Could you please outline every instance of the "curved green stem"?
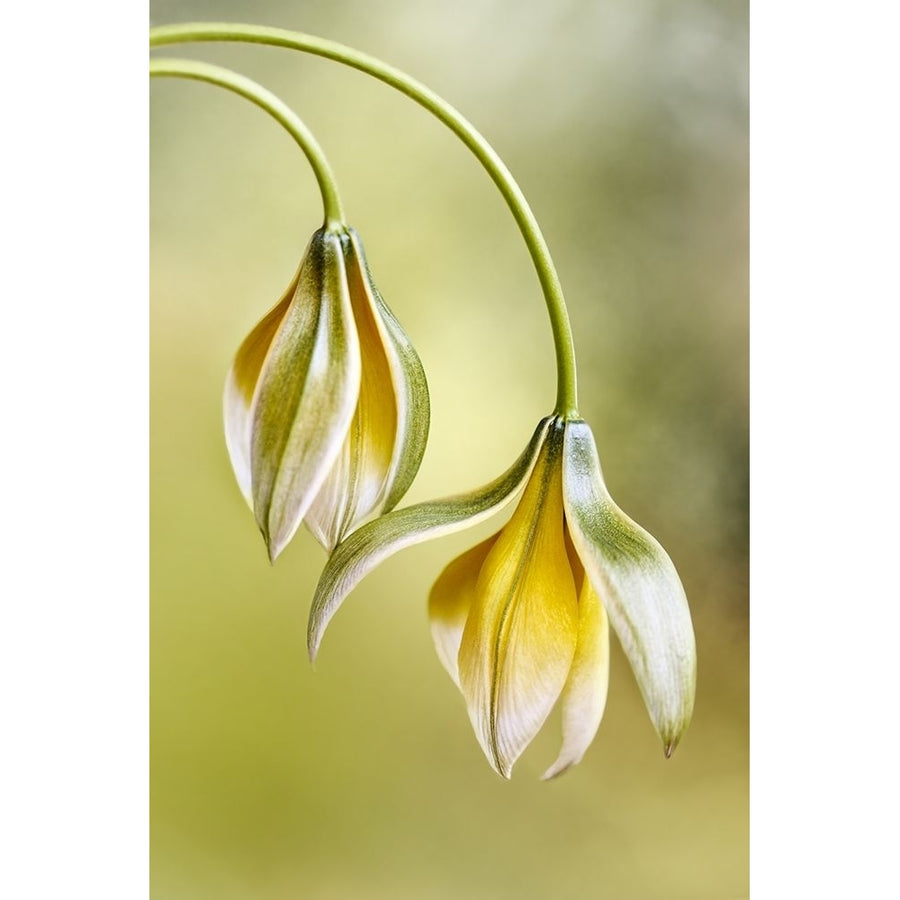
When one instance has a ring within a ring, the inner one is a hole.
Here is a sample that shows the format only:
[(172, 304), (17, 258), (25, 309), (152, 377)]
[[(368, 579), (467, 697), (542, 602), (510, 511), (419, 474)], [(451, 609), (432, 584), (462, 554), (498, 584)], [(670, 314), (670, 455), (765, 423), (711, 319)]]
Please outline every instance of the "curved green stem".
[(224, 41), (256, 43), (303, 51), (330, 59), (360, 70), (390, 85), (423, 106), (453, 131), (473, 153), (485, 168), (505, 199), (524, 238), (539, 278), (550, 317), (557, 363), (558, 386), (556, 412), (568, 418), (577, 417), (577, 389), (574, 344), (562, 290), (547, 244), (525, 197), (502, 160), (482, 135), (453, 107), (424, 85), (403, 72), (353, 48), (307, 34), (269, 27), (223, 23), (190, 23), (153, 28), (150, 32), (150, 48), (173, 43)]
[(150, 60), (149, 73), (151, 77), (181, 77), (210, 83), (230, 90), (246, 98), (267, 112), (289, 132), (304, 153), (312, 168), (322, 196), (326, 228), (342, 228), (344, 224), (344, 215), (333, 173), (321, 148), (312, 133), (298, 116), (279, 98), (255, 82), (237, 73), (214, 65), (188, 60), (155, 58)]

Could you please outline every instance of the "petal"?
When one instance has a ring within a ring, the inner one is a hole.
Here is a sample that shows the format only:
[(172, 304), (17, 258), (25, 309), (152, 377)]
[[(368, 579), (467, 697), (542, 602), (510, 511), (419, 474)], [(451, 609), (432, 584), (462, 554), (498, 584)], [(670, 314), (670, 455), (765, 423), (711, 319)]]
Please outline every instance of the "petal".
[(254, 510), (273, 561), (294, 534), (340, 452), (356, 407), (360, 377), (359, 348), (351, 310), (339, 235), (321, 229), (313, 236), (301, 267), (299, 284), (263, 365), (253, 408), (251, 451)]
[(304, 522), (321, 546), (330, 553), (339, 541), (347, 513), (348, 495), (352, 495), (352, 487), (353, 451), (350, 436), (357, 424), (355, 413), (348, 433), (327, 476), (304, 516)]
[(353, 296), (365, 296), (373, 312), (373, 321), (378, 330), (390, 372), (396, 409), (396, 428), (393, 451), (385, 487), (383, 511), (389, 511), (402, 499), (415, 477), (425, 452), (430, 422), (430, 399), (424, 369), (418, 355), (405, 332), (377, 289), (370, 273), (362, 244), (356, 231), (348, 227), (351, 251), (347, 257), (348, 278)]
[(390, 512), (363, 526), (346, 538), (331, 555), (320, 577), (311, 607), (308, 630), (308, 648), (310, 659), (314, 660), (328, 624), (350, 591), (376, 566), (403, 548), (451, 533), (479, 522), (504, 506), (529, 475), (546, 432), (549, 419), (543, 419), (524, 452), (507, 472), (481, 489), (467, 494), (418, 504)]
[(432, 588), (429, 596), (428, 611), (433, 639), (439, 659), (457, 686), (459, 686), (458, 659), (460, 644), (466, 620), (475, 597), (477, 581), (483, 564), (499, 535), (495, 535), (472, 548), (450, 563), (442, 572)]
[(558, 758), (542, 777), (546, 780), (556, 777), (571, 766), (579, 763), (596, 735), (605, 709), (609, 677), (609, 628), (607, 615), (588, 579), (584, 577), (579, 600), (579, 619), (577, 643), (571, 670), (561, 696), (563, 742)]
[(684, 591), (671, 560), (656, 540), (631, 520), (613, 502), (603, 482), (594, 438), (586, 423), (579, 421), (566, 423), (563, 480), (565, 509), (571, 537), (593, 586), (602, 601), (633, 670), (655, 728), (662, 740), (668, 757), (691, 719), (696, 684), (696, 649), (691, 619)]
[(475, 600), (465, 626), (459, 652), (459, 679), (476, 735), (491, 765), (504, 777), (509, 777), (514, 763), (541, 728), (560, 695), (572, 665), (578, 635), (578, 609), (575, 585), (565, 546), (561, 470), (561, 435), (553, 435), (545, 444), (523, 496), (509, 523), (504, 527), (484, 563), (477, 584)]
[[(403, 364), (382, 315), (384, 306), (377, 301), (377, 292), (366, 267), (361, 244), (355, 232), (349, 228), (343, 242), (350, 299), (359, 339), (362, 369), (359, 399), (342, 454), (306, 516), (306, 522), (317, 539), (330, 551), (351, 531), (370, 515), (382, 513), (394, 474), (398, 455), (408, 451), (406, 435), (400, 433), (401, 397), (404, 414), (407, 418), (407, 401)], [(428, 423), (427, 388), (423, 413), (426, 438)], [(424, 451), (424, 441), (415, 459), (414, 477)]]
[(252, 416), (252, 402), (260, 372), (267, 353), (277, 330), (286, 312), (296, 289), (299, 277), (299, 269), (281, 299), (254, 328), (238, 349), (227, 377), (223, 400), (226, 445), (238, 484), (248, 503), (252, 506), (250, 452)]

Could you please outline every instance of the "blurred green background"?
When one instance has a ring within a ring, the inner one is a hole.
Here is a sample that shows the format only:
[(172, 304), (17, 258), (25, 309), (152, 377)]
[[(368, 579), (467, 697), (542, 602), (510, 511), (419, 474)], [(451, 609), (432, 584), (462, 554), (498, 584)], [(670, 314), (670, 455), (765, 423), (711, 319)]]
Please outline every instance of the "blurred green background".
[[(661, 540), (679, 567), (692, 607), (698, 641), (699, 679), (695, 718), (672, 761), (665, 761), (626, 662), (615, 645), (607, 716), (583, 763), (552, 784), (537, 780), (558, 749), (558, 721), (552, 719), (505, 783), (490, 770), (471, 732), (463, 702), (432, 651), (424, 605), (430, 584), (447, 561), (497, 528), (500, 521), (401, 553), (366, 579), (334, 619), (314, 673), (305, 655), (306, 612), (325, 555), (303, 530), (273, 568), (231, 473), (222, 437), (221, 389), (234, 349), (284, 289), (322, 213), (312, 173), (285, 132), (249, 103), (212, 86), (160, 78), (151, 85), (151, 872), (155, 898), (640, 898), (644, 900), (734, 900), (748, 895), (747, 6), (721, 0), (490, 0), (349, 2), (152, 0), (151, 24), (204, 19), (258, 22), (309, 31), (370, 51), (425, 81), (464, 112), (504, 156), (542, 223), (566, 291), (579, 355), (581, 412), (594, 427), (608, 484), (620, 505)], [(556, 397), (552, 342), (537, 280), (512, 218), (484, 171), (446, 128), (396, 91), (334, 63), (281, 50), (235, 45), (186, 45), (156, 53), (201, 58), (238, 69), (281, 95), (315, 131), (336, 169), (350, 222), (361, 232), (378, 285), (411, 336), (428, 371), (434, 413), (429, 448), (408, 502), (469, 489), (507, 468)]]

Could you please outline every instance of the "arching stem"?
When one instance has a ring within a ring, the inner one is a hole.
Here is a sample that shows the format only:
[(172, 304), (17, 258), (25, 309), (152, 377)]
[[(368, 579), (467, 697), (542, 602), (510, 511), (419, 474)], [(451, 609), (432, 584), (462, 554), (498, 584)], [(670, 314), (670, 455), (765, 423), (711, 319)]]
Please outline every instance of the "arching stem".
[(333, 173), (321, 148), (313, 135), (300, 118), (282, 101), (275, 95), (255, 82), (235, 72), (210, 64), (190, 60), (155, 58), (149, 62), (149, 73), (151, 77), (179, 77), (210, 83), (230, 90), (246, 98), (267, 112), (285, 128), (291, 135), (304, 153), (312, 168), (321, 193), (326, 227), (338, 229), (344, 226), (344, 215)]

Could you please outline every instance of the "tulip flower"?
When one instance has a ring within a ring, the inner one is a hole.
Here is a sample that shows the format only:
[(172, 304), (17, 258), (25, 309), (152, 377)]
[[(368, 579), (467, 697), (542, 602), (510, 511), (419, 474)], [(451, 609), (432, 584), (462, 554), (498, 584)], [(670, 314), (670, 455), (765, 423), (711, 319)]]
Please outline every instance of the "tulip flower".
[(593, 435), (585, 421), (554, 416), (542, 421), (524, 454), (506, 474), (478, 492), (394, 511), (359, 529), (335, 550), (321, 577), (310, 616), (309, 649), (314, 658), (329, 621), (352, 588), (379, 563), (401, 548), (472, 525), (497, 511), (521, 491), (521, 498), (509, 522), (499, 532), (456, 559), (440, 575), (429, 598), (429, 614), (437, 655), (464, 696), (475, 734), (491, 766), (505, 778), (558, 702), (563, 728), (562, 750), (544, 777), (553, 777), (580, 761), (599, 728), (605, 705), (609, 672), (609, 624), (615, 631), (632, 668), (667, 757), (671, 754), (692, 717), (697, 655), (686, 596), (672, 562), (659, 543), (615, 506), (604, 484)]
[(422, 366), (405, 333), (380, 296), (369, 273), (361, 241), (353, 228), (322, 228), (313, 235), (294, 278), (281, 300), (257, 325), (238, 349), (227, 380), (224, 398), (226, 444), (238, 483), (253, 511), (273, 561), (304, 521), (320, 543), (330, 551), (367, 517), (392, 509), (410, 486), (424, 454), (429, 422), (428, 391)]

